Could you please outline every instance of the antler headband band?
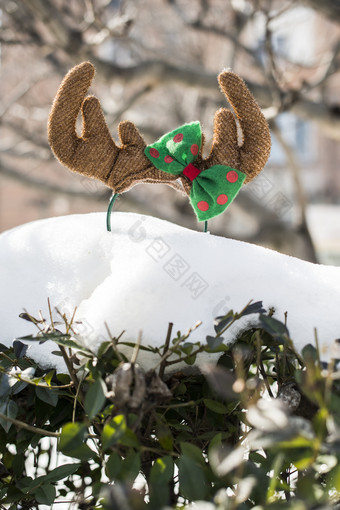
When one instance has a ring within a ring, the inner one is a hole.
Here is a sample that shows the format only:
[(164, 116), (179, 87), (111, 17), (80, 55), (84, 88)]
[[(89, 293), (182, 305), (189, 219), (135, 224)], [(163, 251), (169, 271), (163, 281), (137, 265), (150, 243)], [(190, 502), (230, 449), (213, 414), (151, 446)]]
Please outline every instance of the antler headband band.
[[(221, 89), (234, 110), (242, 132), (242, 144), (238, 143), (237, 123), (232, 112), (224, 108), (219, 109), (215, 114), (214, 125), (214, 134), (211, 152), (207, 158), (202, 157), (203, 139), (199, 122), (184, 125), (165, 135), (154, 144), (147, 146), (135, 125), (128, 121), (121, 122), (117, 128), (121, 144), (117, 146), (110, 133), (104, 118), (98, 98), (91, 96), (85, 97), (95, 73), (93, 65), (87, 61), (70, 70), (61, 84), (53, 104), (49, 119), (48, 130), (49, 143), (55, 155), (61, 163), (73, 171), (100, 180), (117, 194), (127, 191), (138, 183), (165, 183), (188, 195), (200, 222), (222, 213), (235, 197), (244, 182), (249, 182), (262, 170), (269, 156), (271, 142), (268, 125), (258, 105), (242, 79), (233, 72), (225, 71), (221, 72), (218, 79)], [(82, 114), (83, 128), (80, 138), (76, 133), (76, 120), (80, 110)]]

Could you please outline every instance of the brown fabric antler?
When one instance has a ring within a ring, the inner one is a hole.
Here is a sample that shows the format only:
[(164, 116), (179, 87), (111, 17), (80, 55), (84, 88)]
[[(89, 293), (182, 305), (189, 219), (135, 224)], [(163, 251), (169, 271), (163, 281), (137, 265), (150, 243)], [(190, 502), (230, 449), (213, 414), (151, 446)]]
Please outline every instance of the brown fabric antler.
[(260, 173), (267, 161), (270, 153), (271, 143), (270, 131), (264, 115), (243, 80), (236, 73), (225, 71), (218, 76), (219, 84), (227, 99), (232, 107), (239, 122), (242, 134), (242, 144), (238, 144), (237, 126), (233, 114), (229, 111), (223, 108), (216, 112), (214, 123), (214, 138), (211, 153), (207, 161), (208, 165), (222, 164), (236, 168), (247, 175), (246, 183), (250, 181)]
[[(53, 104), (48, 123), (48, 137), (50, 145), (55, 155), (61, 163), (73, 171), (99, 180), (118, 193), (126, 191), (139, 182), (167, 183), (180, 191), (184, 190), (177, 181), (178, 177), (164, 173), (153, 166), (144, 154), (146, 144), (134, 124), (128, 121), (121, 122), (118, 127), (119, 137), (122, 145), (118, 147), (114, 141), (106, 124), (98, 99), (92, 95), (84, 98), (90, 86), (95, 73), (93, 65), (89, 62), (85, 62), (71, 69), (61, 84)], [(80, 110), (82, 114), (83, 126), (81, 137), (76, 135), (76, 121)]]
[[(222, 108), (216, 112), (214, 120), (214, 134), (212, 148), (209, 157), (194, 164), (202, 170), (218, 164), (238, 169), (247, 175), (245, 183), (249, 182), (258, 175), (265, 165), (270, 154), (271, 142), (269, 127), (260, 108), (242, 79), (235, 73), (228, 71), (223, 71), (218, 77), (219, 84), (227, 99), (234, 111), (235, 115), (229, 110)], [(238, 131), (235, 116), (237, 117), (242, 137), (241, 143), (238, 142)]]
[[(128, 190), (134, 185), (141, 182), (166, 183), (178, 190), (190, 194), (191, 182), (184, 176), (173, 175), (156, 169), (144, 154), (146, 145), (141, 135), (133, 123), (124, 121), (119, 124), (118, 129), (121, 146), (116, 145), (107, 127), (98, 99), (93, 96), (85, 97), (95, 73), (93, 65), (88, 61), (73, 68), (64, 78), (53, 104), (49, 119), (48, 130), (49, 143), (56, 157), (71, 170), (102, 181), (116, 193), (121, 193)], [(258, 105), (242, 79), (232, 72), (224, 71), (218, 77), (220, 86), (230, 104), (233, 108), (242, 132), (242, 144), (238, 143), (237, 123), (232, 112), (223, 108), (216, 112), (214, 122), (214, 137), (210, 154), (205, 160), (200, 153), (195, 161), (195, 166), (201, 170), (220, 164), (240, 170), (247, 175), (246, 183), (250, 181), (262, 170), (269, 156), (271, 142), (268, 125)], [(76, 120), (80, 110), (83, 120), (83, 130), (80, 138), (76, 133)]]

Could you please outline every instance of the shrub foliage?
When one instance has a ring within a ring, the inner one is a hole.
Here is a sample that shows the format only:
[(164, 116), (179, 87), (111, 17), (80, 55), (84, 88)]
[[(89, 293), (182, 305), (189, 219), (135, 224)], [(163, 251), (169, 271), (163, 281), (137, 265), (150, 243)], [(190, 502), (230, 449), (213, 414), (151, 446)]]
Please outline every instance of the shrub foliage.
[[(12, 510), (38, 508), (58, 502), (68, 502), (69, 508), (118, 510), (169, 509), (192, 508), (212, 510), (247, 509), (301, 509), (334, 508), (338, 506), (340, 486), (340, 404), (338, 374), (335, 360), (326, 366), (320, 362), (317, 337), (300, 354), (296, 352), (286, 324), (273, 317), (273, 310), (265, 311), (261, 302), (249, 303), (240, 313), (229, 312), (215, 320), (215, 334), (197, 342), (190, 342), (190, 332), (173, 334), (171, 323), (163, 346), (158, 349), (136, 344), (129, 360), (121, 353), (124, 337), (106, 339), (96, 354), (78, 343), (75, 323), (60, 313), (63, 324), (33, 317), (26, 312), (21, 318), (36, 323), (38, 330), (36, 335), (16, 340), (11, 349), (1, 344), (0, 361), (0, 507)], [(43, 369), (28, 357), (29, 352), (23, 340), (42, 342), (52, 340), (56, 346), (55, 353), (65, 358), (65, 374)], [(246, 315), (256, 319), (256, 326), (246, 328), (232, 343), (225, 343), (222, 335)], [(156, 359), (154, 369), (146, 373), (138, 365), (139, 350), (145, 350)], [(217, 364), (205, 363), (199, 371), (195, 368), (196, 358), (203, 353), (220, 353)]]

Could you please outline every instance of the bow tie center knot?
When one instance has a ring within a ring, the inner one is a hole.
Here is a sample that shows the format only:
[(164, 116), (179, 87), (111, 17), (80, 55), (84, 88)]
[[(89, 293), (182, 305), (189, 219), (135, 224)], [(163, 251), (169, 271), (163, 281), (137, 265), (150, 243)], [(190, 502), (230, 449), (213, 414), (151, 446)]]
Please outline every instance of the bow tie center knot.
[(190, 163), (190, 164), (185, 167), (183, 171), (183, 175), (184, 175), (191, 181), (192, 181), (197, 178), (197, 177), (201, 172), (203, 170), (200, 170)]

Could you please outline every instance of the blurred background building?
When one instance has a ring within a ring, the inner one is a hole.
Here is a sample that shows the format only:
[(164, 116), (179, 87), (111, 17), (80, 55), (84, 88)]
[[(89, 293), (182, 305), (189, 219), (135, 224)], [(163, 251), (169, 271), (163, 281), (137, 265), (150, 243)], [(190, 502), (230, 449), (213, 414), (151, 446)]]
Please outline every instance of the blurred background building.
[[(0, 232), (26, 222), (52, 216), (105, 210), (111, 192), (99, 183), (68, 171), (53, 158), (47, 142), (46, 125), (51, 104), (62, 77), (74, 65), (88, 59), (96, 65), (97, 73), (92, 91), (99, 97), (110, 129), (116, 139), (119, 120), (133, 120), (149, 142), (183, 123), (199, 119), (207, 137), (207, 150), (211, 141), (214, 111), (225, 104), (215, 78), (222, 68), (231, 68), (244, 78), (263, 109), (271, 128), (273, 143), (270, 159), (264, 171), (242, 191), (230, 210), (208, 223), (211, 233), (258, 243), (309, 260), (340, 265), (340, 11), (339, 2), (311, 0), (286, 1), (262, 0), (71, 0), (0, 0), (0, 73)], [(154, 215), (197, 230), (201, 229), (186, 199), (165, 185), (138, 185), (119, 200), (116, 209)]]

